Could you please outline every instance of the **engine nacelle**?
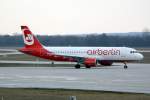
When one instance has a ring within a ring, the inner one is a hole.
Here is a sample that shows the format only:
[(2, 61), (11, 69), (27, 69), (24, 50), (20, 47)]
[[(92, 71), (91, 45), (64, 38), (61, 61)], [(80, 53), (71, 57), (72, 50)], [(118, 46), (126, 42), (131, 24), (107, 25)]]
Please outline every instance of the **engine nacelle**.
[(96, 59), (94, 58), (87, 58), (86, 60), (85, 58), (84, 64), (87, 66), (91, 66), (92, 67), (96, 66)]
[(111, 61), (106, 61), (108, 60), (104, 61), (98, 61), (98, 63), (104, 66), (110, 66), (114, 63)]

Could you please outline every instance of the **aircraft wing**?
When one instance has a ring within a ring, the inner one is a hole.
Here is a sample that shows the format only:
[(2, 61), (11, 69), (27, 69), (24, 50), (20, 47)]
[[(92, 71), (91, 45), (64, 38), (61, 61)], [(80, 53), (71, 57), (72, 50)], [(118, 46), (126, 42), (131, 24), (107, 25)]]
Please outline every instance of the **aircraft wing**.
[(83, 56), (79, 57), (81, 56), (76, 56), (64, 55), (58, 55), (54, 54), (57, 56), (62, 56), (66, 58), (70, 58), (77, 62), (84, 63), (84, 62), (86, 58), (87, 57), (81, 57)]

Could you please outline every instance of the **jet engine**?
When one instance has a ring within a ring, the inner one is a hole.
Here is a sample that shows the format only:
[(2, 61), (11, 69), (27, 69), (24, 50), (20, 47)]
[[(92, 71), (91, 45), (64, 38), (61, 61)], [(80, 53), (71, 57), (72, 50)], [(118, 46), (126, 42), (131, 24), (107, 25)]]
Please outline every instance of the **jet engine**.
[(96, 63), (96, 59), (94, 58), (89, 58), (85, 59), (84, 63), (86, 67), (86, 68), (95, 67), (97, 62)]

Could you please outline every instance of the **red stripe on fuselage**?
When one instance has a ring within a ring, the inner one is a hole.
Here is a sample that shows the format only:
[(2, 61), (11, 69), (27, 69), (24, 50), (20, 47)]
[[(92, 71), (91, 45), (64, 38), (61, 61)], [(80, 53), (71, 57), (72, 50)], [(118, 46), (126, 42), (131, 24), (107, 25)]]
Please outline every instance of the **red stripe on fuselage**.
[(75, 62), (76, 60), (71, 57), (65, 57), (60, 55), (56, 55), (56, 54), (47, 50), (43, 48), (23, 48), (18, 51), (20, 51), (26, 54), (32, 55), (38, 57), (50, 60), (59, 61), (64, 61)]

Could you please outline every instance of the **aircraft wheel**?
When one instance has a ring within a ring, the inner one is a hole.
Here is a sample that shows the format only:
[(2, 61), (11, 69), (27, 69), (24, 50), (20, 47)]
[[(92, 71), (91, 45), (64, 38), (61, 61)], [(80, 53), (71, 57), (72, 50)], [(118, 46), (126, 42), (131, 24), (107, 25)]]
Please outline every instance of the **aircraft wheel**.
[(91, 68), (91, 66), (86, 65), (86, 68)]
[(75, 68), (78, 69), (81, 67), (78, 63), (76, 66), (75, 64)]
[(124, 62), (124, 69), (127, 69), (128, 68), (127, 63), (128, 62)]
[(126, 65), (124, 65), (124, 69), (127, 69), (129, 67)]

